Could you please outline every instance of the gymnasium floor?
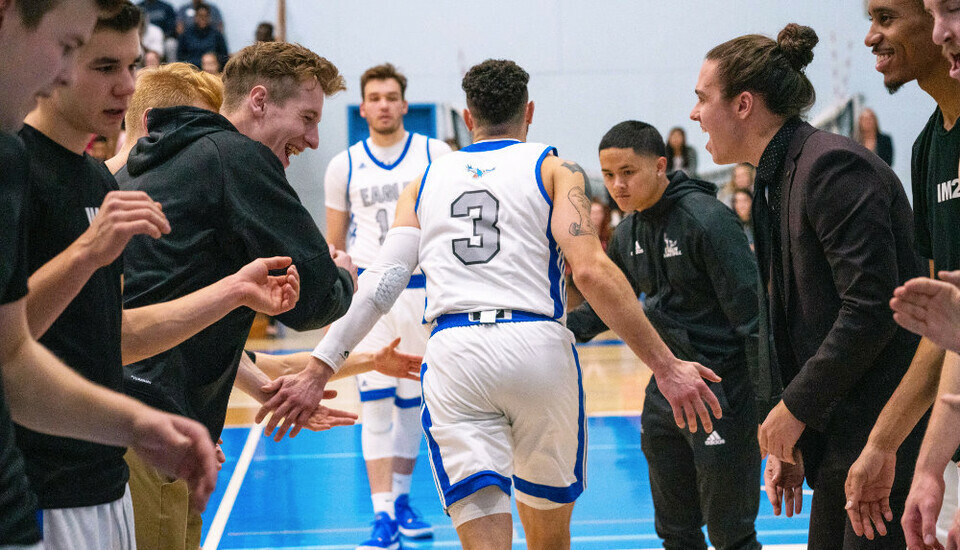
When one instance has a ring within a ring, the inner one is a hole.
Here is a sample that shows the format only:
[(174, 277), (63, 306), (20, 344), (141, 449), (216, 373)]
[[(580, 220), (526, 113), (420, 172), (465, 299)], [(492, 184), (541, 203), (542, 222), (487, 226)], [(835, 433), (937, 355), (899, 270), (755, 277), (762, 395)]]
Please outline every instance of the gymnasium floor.
[[(297, 438), (277, 443), (262, 437), (261, 431), (250, 423), (257, 406), (246, 396), (234, 394), (223, 439), (227, 458), (214, 494), (204, 515), (204, 550), (229, 549), (351, 550), (368, 536), (372, 514), (361, 453), (359, 425), (318, 433), (302, 432)], [(621, 343), (610, 341), (579, 347), (589, 418), (588, 489), (577, 502), (571, 528), (573, 549), (595, 550), (659, 548), (660, 542), (655, 532), (646, 463), (640, 450), (639, 435), (643, 390), (651, 374)], [(404, 548), (459, 548), (456, 534), (439, 505), (424, 448), (414, 473), (412, 502), (435, 527), (435, 538), (422, 541), (403, 541)], [(808, 513), (792, 518), (776, 517), (762, 493), (757, 523), (758, 537), (767, 549), (798, 550), (805, 547)], [(312, 348), (320, 333), (294, 333), (279, 340), (251, 340), (248, 348), (281, 353)], [(341, 394), (332, 406), (357, 411), (358, 400), (352, 379), (332, 383)], [(526, 548), (519, 520), (515, 523), (514, 548)], [(805, 504), (809, 504), (810, 490), (805, 491)]]

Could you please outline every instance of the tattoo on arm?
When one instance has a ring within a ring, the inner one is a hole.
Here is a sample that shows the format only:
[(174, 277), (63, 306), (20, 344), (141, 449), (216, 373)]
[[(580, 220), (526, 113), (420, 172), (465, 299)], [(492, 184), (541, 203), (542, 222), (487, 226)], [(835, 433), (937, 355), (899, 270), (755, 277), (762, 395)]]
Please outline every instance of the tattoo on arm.
[(598, 235), (590, 216), (591, 202), (586, 195), (582, 187), (576, 186), (568, 191), (568, 198), (573, 205), (579, 215), (580, 220), (579, 223), (571, 223), (569, 230), (570, 234), (574, 236), (591, 235)]

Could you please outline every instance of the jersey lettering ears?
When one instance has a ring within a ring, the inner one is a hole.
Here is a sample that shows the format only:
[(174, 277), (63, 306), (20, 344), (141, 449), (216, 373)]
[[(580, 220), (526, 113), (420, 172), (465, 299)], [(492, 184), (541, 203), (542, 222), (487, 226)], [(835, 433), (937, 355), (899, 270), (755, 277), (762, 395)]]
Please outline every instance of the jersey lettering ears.
[(399, 199), (401, 188), (401, 184), (396, 182), (379, 186), (372, 186), (360, 189), (361, 198), (364, 206), (368, 207), (376, 204), (385, 203), (391, 203), (395, 204)]
[(473, 235), (468, 238), (452, 239), (452, 247), (454, 255), (465, 265), (471, 265), (487, 263), (495, 257), (500, 251), (500, 230), (496, 225), (499, 218), (499, 200), (487, 190), (463, 192), (451, 205), (451, 217), (456, 218), (468, 217), (473, 219)]

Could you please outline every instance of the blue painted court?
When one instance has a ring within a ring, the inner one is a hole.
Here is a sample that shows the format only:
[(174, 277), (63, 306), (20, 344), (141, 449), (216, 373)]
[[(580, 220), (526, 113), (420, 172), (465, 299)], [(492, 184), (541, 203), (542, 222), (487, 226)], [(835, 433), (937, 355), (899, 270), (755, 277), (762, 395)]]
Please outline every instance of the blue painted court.
[[(355, 426), (318, 433), (304, 432), (294, 439), (277, 443), (252, 433), (250, 428), (227, 428), (222, 436), (227, 457), (216, 491), (204, 516), (204, 549), (282, 549), (351, 550), (369, 535), (369, 525), (372, 515), (365, 470), (360, 451), (360, 428)], [(588, 487), (574, 509), (572, 528), (572, 548), (588, 550), (647, 549), (661, 546), (654, 529), (653, 510), (645, 461), (640, 449), (638, 416), (604, 416), (589, 418)], [(435, 527), (435, 538), (424, 542), (403, 540), (404, 548), (459, 548), (457, 536), (439, 505), (424, 446), (414, 474), (412, 502)], [(768, 548), (805, 548), (808, 513), (792, 518), (776, 517), (762, 494), (757, 527), (760, 541)], [(522, 529), (517, 518), (514, 547), (525, 548)], [(809, 503), (810, 493), (805, 491), (805, 506)]]

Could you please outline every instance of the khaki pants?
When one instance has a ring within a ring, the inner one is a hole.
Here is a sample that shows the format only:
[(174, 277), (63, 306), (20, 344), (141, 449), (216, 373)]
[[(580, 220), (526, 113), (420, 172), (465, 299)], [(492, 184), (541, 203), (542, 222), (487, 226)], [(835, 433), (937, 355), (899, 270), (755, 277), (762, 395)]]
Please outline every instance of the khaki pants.
[(201, 515), (189, 509), (189, 491), (186, 482), (179, 480), (172, 480), (151, 466), (143, 462), (131, 449), (124, 456), (130, 470), (130, 478), (129, 483), (134, 509), (136, 538), (138, 550), (196, 550), (200, 548), (202, 519)]

